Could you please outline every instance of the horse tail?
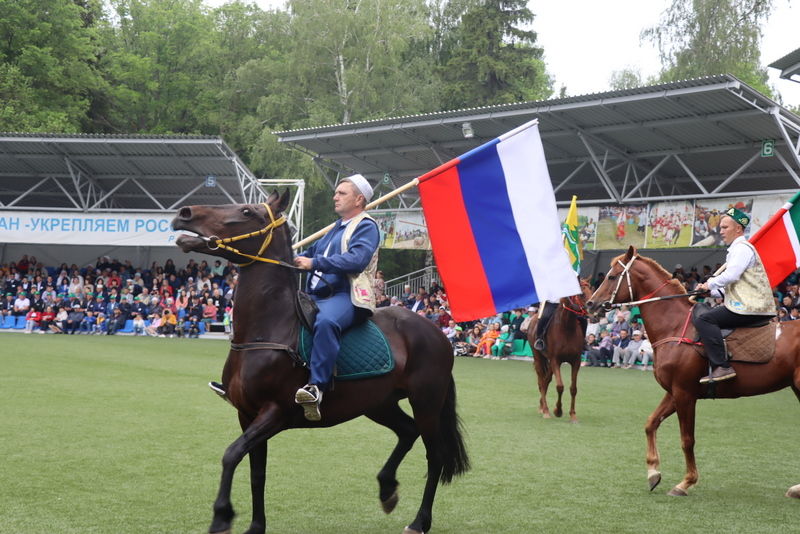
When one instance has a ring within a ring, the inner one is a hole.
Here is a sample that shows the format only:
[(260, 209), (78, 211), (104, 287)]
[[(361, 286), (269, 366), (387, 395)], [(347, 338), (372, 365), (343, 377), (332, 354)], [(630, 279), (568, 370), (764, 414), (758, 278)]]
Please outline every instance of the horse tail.
[(454, 477), (462, 474), (470, 469), (470, 462), (462, 435), (463, 427), (462, 422), (456, 411), (456, 392), (455, 383), (451, 375), (447, 395), (442, 410), (440, 428), (443, 446), (442, 457), (443, 468), (440, 478), (442, 484), (450, 483)]

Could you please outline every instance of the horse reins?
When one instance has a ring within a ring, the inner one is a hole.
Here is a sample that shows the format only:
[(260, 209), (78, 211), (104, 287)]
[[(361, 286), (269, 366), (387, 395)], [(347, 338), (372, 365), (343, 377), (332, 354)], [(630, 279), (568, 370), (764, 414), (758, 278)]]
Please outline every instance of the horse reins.
[(630, 275), (631, 268), (634, 262), (639, 256), (635, 254), (627, 264), (622, 263), (618, 258), (617, 262), (624, 268), (620, 274), (617, 283), (609, 301), (605, 306), (609, 309), (618, 308), (625, 306), (633, 306), (645, 303), (672, 299), (689, 297), (704, 294), (704, 291), (695, 291), (674, 295), (670, 295), (657, 297), (653, 296), (661, 289), (670, 283), (673, 279), (667, 279), (657, 288), (641, 299), (620, 303), (613, 303), (620, 288), (624, 276), (627, 281), (630, 299), (634, 299)]

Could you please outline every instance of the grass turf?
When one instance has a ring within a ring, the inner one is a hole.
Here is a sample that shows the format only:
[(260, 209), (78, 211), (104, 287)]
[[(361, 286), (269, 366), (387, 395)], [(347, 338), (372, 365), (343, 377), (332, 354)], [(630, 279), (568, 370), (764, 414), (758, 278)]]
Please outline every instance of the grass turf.
[[(787, 487), (800, 482), (798, 406), (792, 391), (733, 401), (700, 401), (696, 435), (700, 482), (688, 498), (671, 498), (664, 493), (682, 478), (683, 464), (675, 415), (663, 423), (659, 436), (664, 482), (652, 493), (647, 490), (642, 425), (663, 394), (649, 372), (586, 368), (579, 374), (578, 425), (563, 419), (543, 420), (535, 413), (538, 400), (531, 363), (458, 358), (454, 369), (473, 471), (438, 491), (432, 531), (438, 533), (625, 532), (789, 532), (797, 527), (800, 502), (782, 497)], [(222, 341), (113, 337), (30, 335), (0, 333), (2, 412), (0, 496), (0, 533), (205, 533), (219, 477), (221, 454), (239, 432), (233, 410), (208, 391), (204, 383), (219, 376), (228, 345)], [(395, 443), (392, 432), (362, 418), (331, 429), (290, 431), (271, 439), (266, 493), (270, 533), (399, 532), (415, 516), (424, 483), (424, 449), (419, 441), (399, 470), (401, 501), (392, 516), (380, 512), (374, 477)], [(247, 460), (236, 474), (233, 497), (238, 516), (234, 532), (246, 530), (250, 512)]]

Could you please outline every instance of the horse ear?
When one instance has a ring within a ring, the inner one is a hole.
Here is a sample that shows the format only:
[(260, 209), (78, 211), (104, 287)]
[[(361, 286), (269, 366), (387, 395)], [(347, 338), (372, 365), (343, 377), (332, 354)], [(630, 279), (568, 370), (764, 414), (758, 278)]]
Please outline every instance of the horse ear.
[(278, 202), (277, 209), (279, 213), (285, 211), (289, 205), (290, 193), (288, 187), (281, 196)]
[(626, 264), (636, 253), (636, 250), (634, 246), (630, 244), (628, 251), (626, 253), (625, 260)]
[(278, 200), (279, 195), (277, 189), (273, 189), (269, 196), (267, 200), (267, 203), (272, 204), (276, 201)]

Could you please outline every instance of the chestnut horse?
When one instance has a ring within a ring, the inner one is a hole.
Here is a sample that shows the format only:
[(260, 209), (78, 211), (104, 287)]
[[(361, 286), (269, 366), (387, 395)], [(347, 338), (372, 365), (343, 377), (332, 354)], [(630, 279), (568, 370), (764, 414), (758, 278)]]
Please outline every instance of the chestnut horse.
[[(698, 474), (694, 454), (696, 401), (701, 398), (734, 398), (764, 394), (791, 387), (800, 400), (800, 322), (781, 322), (773, 359), (766, 363), (731, 362), (737, 373), (736, 379), (710, 385), (699, 383), (700, 378), (708, 374), (708, 363), (693, 345), (681, 340), (697, 337), (689, 319), (691, 305), (686, 298), (679, 297), (639, 304), (646, 330), (654, 348), (654, 375), (658, 383), (666, 390), (666, 394), (646, 422), (648, 480), (651, 491), (661, 482), (660, 461), (656, 443), (656, 432), (662, 421), (672, 414), (677, 413), (686, 468), (684, 479), (668, 492), (671, 496), (686, 496), (689, 489), (698, 482)], [(626, 253), (613, 259), (608, 274), (587, 303), (587, 310), (592, 311), (620, 303), (686, 294), (683, 286), (655, 261), (638, 255), (633, 246)], [(787, 496), (800, 497), (800, 484), (789, 489)]]
[[(363, 415), (395, 432), (398, 442), (378, 475), (379, 497), (385, 513), (390, 513), (398, 502), (396, 468), (421, 434), (427, 457), (427, 478), (420, 508), (404, 533), (428, 532), (432, 522), (432, 507), (438, 483), (447, 483), (470, 468), (456, 411), (456, 391), (452, 374), (453, 358), (451, 345), (441, 331), (430, 321), (406, 309), (395, 307), (379, 309), (371, 319), (386, 336), (396, 362), (392, 372), (372, 378), (337, 382), (335, 389), (325, 394), (320, 422), (308, 422), (294, 399), (295, 391), (307, 382), (308, 370), (297, 362), (296, 348), (301, 325), (295, 310), (298, 282), (297, 272), (291, 264), (293, 257), (288, 224), (282, 214), (289, 202), (288, 190), (281, 197), (274, 191), (266, 203), (257, 205), (189, 206), (181, 208), (172, 222), (173, 229), (190, 231), (197, 235), (180, 235), (176, 244), (185, 252), (205, 253), (241, 264), (234, 300), (235, 318), (230, 350), (221, 376), (229, 401), (236, 408), (243, 434), (230, 445), (223, 456), (221, 481), (209, 533), (229, 533), (234, 516), (230, 493), (236, 466), (249, 454), (253, 511), (248, 534), (263, 534), (267, 528), (264, 497), (268, 440), (285, 429), (330, 427)], [(408, 416), (397, 403), (407, 397), (415, 417)]]
[[(550, 413), (546, 398), (548, 387), (554, 375), (556, 379), (557, 401), (554, 413), (556, 417), (562, 417), (562, 396), (564, 388), (560, 367), (564, 363), (569, 363), (571, 367), (571, 379), (570, 392), (571, 396), (570, 419), (573, 424), (577, 422), (575, 407), (577, 391), (577, 378), (581, 365), (581, 356), (584, 350), (587, 325), (585, 302), (592, 293), (587, 281), (580, 280), (582, 294), (560, 299), (558, 308), (553, 312), (553, 316), (545, 334), (546, 348), (544, 352), (533, 349), (535, 371), (537, 375), (540, 396), (539, 405), (539, 412), (545, 418), (550, 418)], [(530, 324), (527, 331), (528, 342), (532, 348), (536, 340), (536, 330), (538, 319)]]

